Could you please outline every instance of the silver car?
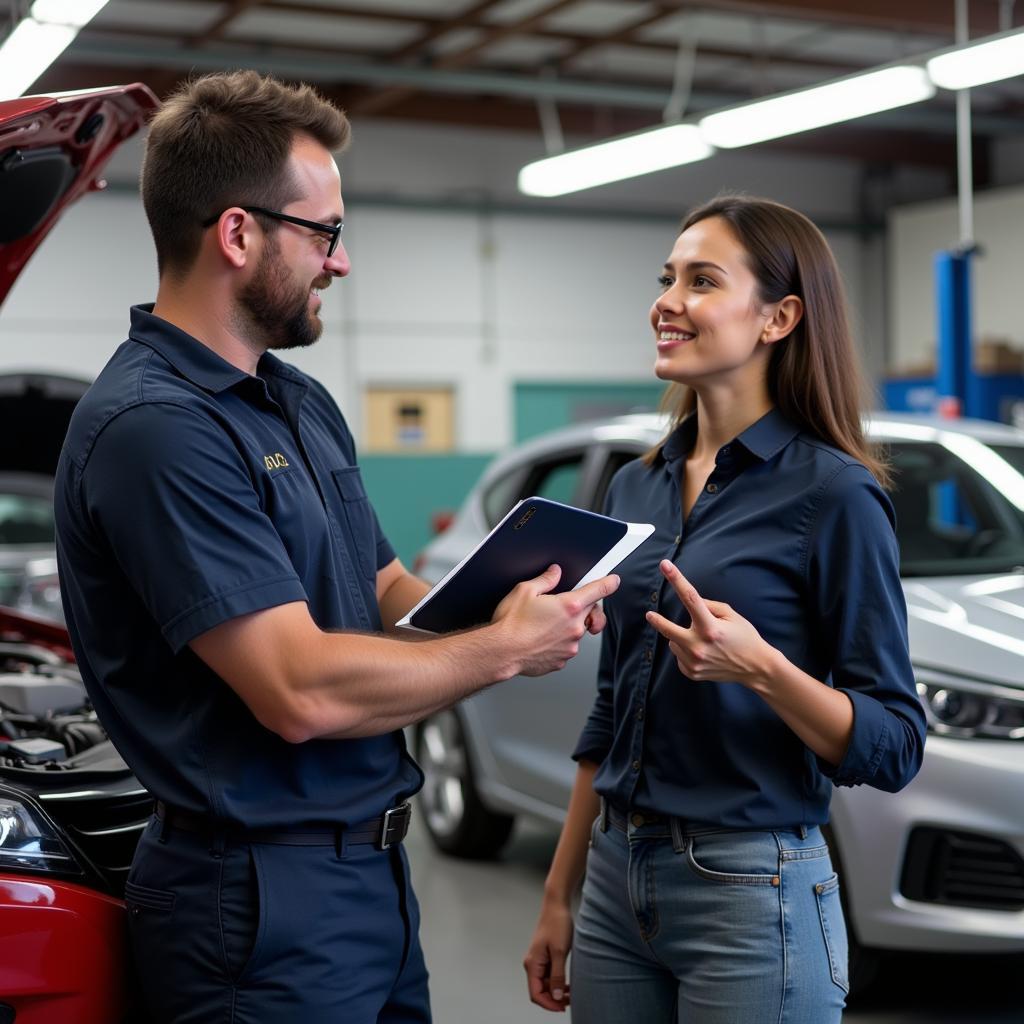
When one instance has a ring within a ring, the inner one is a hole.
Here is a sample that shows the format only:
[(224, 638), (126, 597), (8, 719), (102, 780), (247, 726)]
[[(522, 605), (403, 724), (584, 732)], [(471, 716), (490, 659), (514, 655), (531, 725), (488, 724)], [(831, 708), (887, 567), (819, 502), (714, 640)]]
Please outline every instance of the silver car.
[[(878, 951), (1024, 952), (1024, 431), (988, 422), (876, 414), (867, 426), (871, 437), (887, 445), (896, 481), (893, 492), (914, 670), (930, 733), (920, 774), (896, 796), (863, 787), (835, 790), (828, 837), (844, 880), (854, 988), (864, 987), (874, 974)], [(587, 636), (577, 657), (555, 678), (521, 678), (496, 686), (417, 725), (413, 744), (427, 777), (421, 801), (428, 828), (438, 848), (460, 857), (494, 856), (509, 837), (515, 816), (523, 813), (556, 825), (563, 819), (576, 769), (569, 756), (593, 701), (600, 640)], [(424, 549), (418, 571), (432, 583), (445, 574), (521, 498), (537, 494), (598, 511), (615, 470), (662, 438), (667, 422), (652, 413), (569, 427), (523, 444), (493, 462), (465, 501), (449, 529)]]

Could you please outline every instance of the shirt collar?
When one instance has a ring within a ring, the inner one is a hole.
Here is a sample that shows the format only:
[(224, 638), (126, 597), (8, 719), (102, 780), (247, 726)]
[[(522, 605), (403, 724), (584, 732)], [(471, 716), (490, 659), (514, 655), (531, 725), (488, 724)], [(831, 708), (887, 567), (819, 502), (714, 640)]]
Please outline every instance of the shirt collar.
[(158, 353), (184, 377), (202, 388), (215, 393), (222, 392), (250, 376), (245, 372), (226, 361), (206, 345), (169, 322), (153, 314), (153, 303), (132, 306), (129, 336), (132, 340), (146, 345)]
[[(768, 461), (798, 435), (801, 429), (789, 421), (777, 408), (773, 408), (735, 438), (735, 443), (739, 443), (754, 456), (762, 461)], [(695, 444), (697, 431), (697, 413), (688, 415), (669, 436), (662, 447), (661, 454), (669, 462), (689, 454)]]
[(260, 358), (257, 365), (257, 375), (261, 377), (272, 376), (282, 378), (291, 383), (306, 387), (307, 379), (303, 374), (287, 363), (281, 360), (268, 350)]

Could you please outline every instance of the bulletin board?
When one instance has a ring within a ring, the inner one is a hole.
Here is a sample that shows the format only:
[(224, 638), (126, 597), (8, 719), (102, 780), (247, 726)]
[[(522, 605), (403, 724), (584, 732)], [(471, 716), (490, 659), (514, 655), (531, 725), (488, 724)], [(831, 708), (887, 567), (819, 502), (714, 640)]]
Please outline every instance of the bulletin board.
[(448, 452), (453, 450), (455, 441), (454, 416), (454, 396), (452, 387), (417, 387), (403, 388), (369, 386), (365, 394), (366, 428), (363, 450), (375, 452)]

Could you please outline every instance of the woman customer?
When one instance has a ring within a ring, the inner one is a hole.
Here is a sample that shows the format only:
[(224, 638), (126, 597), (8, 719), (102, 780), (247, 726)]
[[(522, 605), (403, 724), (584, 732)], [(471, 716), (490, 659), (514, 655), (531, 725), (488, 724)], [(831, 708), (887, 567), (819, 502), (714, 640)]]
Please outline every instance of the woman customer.
[[(725, 195), (689, 214), (658, 279), (661, 291), (651, 310), (658, 377), (669, 382), (672, 423), (662, 443), (617, 474), (608, 493), (608, 515), (656, 524), (656, 533), (618, 569), (623, 584), (608, 602), (596, 701), (573, 755), (580, 765), (563, 832), (547, 879), (540, 918), (525, 961), (532, 1001), (549, 1010), (564, 1010), (571, 1002), (564, 967), (571, 946), (573, 1018), (581, 1024), (796, 1024), (839, 1022), (847, 989), (847, 947), (837, 879), (822, 834), (833, 785), (865, 785), (896, 792), (913, 778), (921, 763), (926, 728), (908, 657), (906, 615), (885, 465), (870, 450), (861, 431), (860, 378), (837, 266), (822, 233), (800, 213), (768, 200)], [(570, 904), (586, 869), (575, 935)]]

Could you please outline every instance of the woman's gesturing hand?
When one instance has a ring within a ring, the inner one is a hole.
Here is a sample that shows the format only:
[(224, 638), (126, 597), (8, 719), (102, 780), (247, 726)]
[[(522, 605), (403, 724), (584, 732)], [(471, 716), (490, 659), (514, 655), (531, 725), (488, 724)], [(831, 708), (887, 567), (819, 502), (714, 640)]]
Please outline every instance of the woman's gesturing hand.
[(566, 961), (572, 943), (573, 925), (570, 905), (545, 900), (537, 926), (524, 961), (531, 1001), (546, 1010), (563, 1013), (570, 1003), (570, 994), (566, 976)]
[(669, 643), (669, 647), (682, 674), (695, 681), (735, 681), (749, 685), (765, 679), (770, 673), (771, 660), (777, 652), (760, 635), (750, 622), (724, 603), (704, 600), (671, 561), (663, 560), (660, 564), (661, 571), (673, 587), (691, 617), (691, 628), (684, 628), (655, 612), (646, 612), (647, 619)]

